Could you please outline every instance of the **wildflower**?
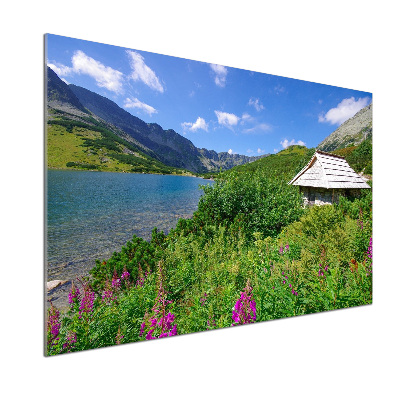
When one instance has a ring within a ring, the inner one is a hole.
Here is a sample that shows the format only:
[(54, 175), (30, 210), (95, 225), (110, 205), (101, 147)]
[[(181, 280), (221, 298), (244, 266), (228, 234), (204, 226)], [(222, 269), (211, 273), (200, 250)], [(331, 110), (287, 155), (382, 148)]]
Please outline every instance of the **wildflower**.
[(147, 277), (147, 276), (148, 273), (146, 271), (143, 278), (143, 271), (139, 262), (138, 269), (138, 278), (136, 282), (136, 286), (143, 286), (144, 284), (144, 282)]
[(152, 335), (155, 329), (151, 329), (146, 336), (146, 340), (156, 339), (152, 336)]
[(121, 286), (121, 280), (122, 279), (118, 278), (116, 271), (114, 269), (114, 274), (112, 280), (112, 287), (118, 290)]
[(163, 283), (164, 278), (161, 263), (159, 263), (158, 277), (159, 279), (159, 287), (155, 303), (152, 309), (153, 313), (149, 318), (146, 313), (142, 324), (141, 325), (139, 337), (143, 335), (148, 325), (150, 329), (145, 337), (146, 340), (155, 339), (164, 337), (177, 335), (177, 325), (172, 326), (176, 316), (170, 312), (166, 313), (166, 306), (173, 302), (166, 299), (167, 293), (164, 288)]
[(169, 336), (173, 336), (177, 335), (177, 324), (175, 324), (172, 329), (170, 333), (169, 332)]
[(76, 332), (71, 332), (66, 336), (66, 340), (62, 346), (64, 351), (71, 352), (71, 350), (74, 346), (74, 342), (75, 344), (77, 340)]
[(285, 249), (286, 247), (286, 251), (289, 251), (289, 244), (286, 244)]
[(279, 254), (282, 254), (283, 252), (283, 247), (280, 247), (279, 250)]
[(54, 345), (56, 344), (59, 339), (58, 337), (61, 325), (59, 318), (60, 317), (60, 313), (56, 307), (55, 308), (51, 302), (51, 306), (48, 311), (47, 330), (48, 349), (49, 349)]
[(140, 327), (140, 331), (139, 336), (142, 336), (146, 327), (146, 323), (144, 320)]
[(75, 287), (73, 280), (72, 282), (71, 289), (69, 294), (68, 295), (68, 301), (71, 306), (75, 303), (75, 299), (78, 300), (79, 300), (80, 293), (79, 288)]
[(81, 301), (79, 309), (79, 318), (81, 319), (84, 314), (88, 315), (93, 309), (93, 304), (95, 296), (95, 294), (88, 285), (84, 291), (84, 295)]
[(207, 294), (208, 293), (204, 293), (204, 297), (202, 298), (200, 298), (200, 302), (202, 306), (203, 306), (206, 300)]
[(283, 284), (287, 283), (285, 282), (287, 281), (283, 280)]
[(372, 259), (372, 237), (371, 237), (369, 242), (369, 246), (367, 252), (367, 254), (368, 258)]
[(103, 302), (107, 304), (111, 304), (112, 302), (117, 300), (117, 296), (114, 296), (114, 294), (112, 290), (105, 290), (103, 293), (102, 298)]
[(250, 282), (249, 279), (245, 288), (244, 292), (241, 292), (241, 297), (237, 300), (232, 312), (233, 326), (236, 324), (247, 324), (252, 323), (256, 321), (256, 302), (253, 300), (252, 289), (250, 286)]
[(129, 283), (130, 274), (126, 268), (126, 266), (125, 266), (120, 279), (121, 282), (125, 282), (125, 284), (129, 284), (130, 282)]

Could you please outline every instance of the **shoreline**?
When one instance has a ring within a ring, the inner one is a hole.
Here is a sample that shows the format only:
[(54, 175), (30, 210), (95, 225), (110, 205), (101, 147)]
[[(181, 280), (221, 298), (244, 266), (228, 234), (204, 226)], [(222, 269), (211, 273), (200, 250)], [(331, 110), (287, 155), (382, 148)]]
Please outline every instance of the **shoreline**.
[(203, 176), (199, 176), (192, 174), (189, 173), (185, 174), (180, 174), (172, 173), (170, 174), (154, 172), (144, 172), (122, 171), (115, 171), (105, 170), (91, 169), (87, 169), (67, 168), (69, 167), (61, 168), (51, 167), (47, 166), (47, 170), (64, 171), (77, 171), (107, 173), (129, 174), (148, 175), (154, 175), (171, 176), (188, 177), (192, 177), (207, 180), (214, 181), (214, 178), (204, 178)]

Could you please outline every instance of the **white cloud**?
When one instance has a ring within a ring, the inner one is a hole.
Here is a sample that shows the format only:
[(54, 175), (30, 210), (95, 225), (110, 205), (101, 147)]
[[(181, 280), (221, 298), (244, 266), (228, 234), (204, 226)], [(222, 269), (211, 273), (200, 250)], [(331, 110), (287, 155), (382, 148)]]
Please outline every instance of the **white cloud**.
[(142, 102), (136, 98), (126, 98), (124, 104), (124, 108), (132, 108), (140, 110), (150, 115), (150, 117), (153, 113), (157, 113), (157, 110), (153, 107), (149, 105)]
[(258, 148), (257, 151), (258, 154), (262, 154), (265, 153), (265, 150), (263, 150), (260, 148)]
[(255, 119), (252, 116), (247, 113), (243, 113), (241, 119), (241, 124), (245, 124), (244, 123), (253, 121)]
[(265, 108), (260, 102), (258, 98), (254, 99), (255, 98), (251, 98), (248, 103), (250, 105), (254, 106), (254, 107), (258, 112), (264, 109)]
[[(288, 146), (295, 145), (299, 145), (303, 146), (307, 145), (303, 141), (299, 140), (296, 142), (295, 139), (292, 139), (290, 142), (288, 139), (284, 139), (284, 140), (280, 142), (280, 143), (285, 150)], [(274, 150), (275, 152), (275, 149)]]
[(208, 125), (203, 118), (199, 117), (198, 117), (195, 123), (187, 122), (185, 122), (181, 124), (182, 127), (185, 131), (186, 129), (191, 131), (194, 132), (200, 129), (207, 131), (208, 131)]
[(369, 97), (361, 98), (357, 100), (353, 97), (347, 99), (343, 99), (336, 107), (329, 110), (325, 115), (323, 114), (319, 115), (318, 122), (328, 122), (332, 125), (337, 124), (341, 124), (347, 120), (352, 117), (359, 111), (367, 105), (369, 101)]
[(143, 56), (134, 51), (128, 50), (126, 52), (130, 59), (130, 65), (132, 69), (132, 72), (130, 76), (134, 81), (141, 81), (145, 84), (152, 89), (162, 93), (164, 92), (164, 88), (153, 70), (145, 64)]
[(228, 154), (233, 154), (233, 150), (231, 149), (229, 149), (228, 152)]
[(278, 149), (274, 149), (274, 153), (277, 153), (279, 150)]
[(215, 78), (214, 80), (216, 85), (220, 87), (225, 87), (226, 82), (226, 78), (228, 71), (226, 67), (220, 65), (214, 64), (210, 64), (210, 66), (212, 70), (215, 74)]
[(121, 72), (110, 67), (105, 66), (101, 63), (88, 56), (83, 52), (79, 50), (75, 52), (72, 58), (73, 71), (77, 73), (86, 74), (90, 76), (96, 80), (96, 84), (100, 87), (103, 87), (113, 92), (118, 93), (122, 93), (122, 85), (123, 75)]
[(73, 72), (73, 68), (66, 66), (62, 64), (58, 63), (52, 64), (54, 63), (48, 63), (47, 65), (60, 77), (67, 76), (71, 75)]
[(242, 131), (245, 133), (257, 133), (270, 131), (272, 129), (270, 125), (265, 123), (261, 123), (251, 128), (245, 129)]
[(237, 125), (240, 119), (241, 118), (233, 114), (220, 111), (214, 111), (218, 119), (218, 123), (227, 127), (230, 128), (233, 126)]
[(279, 95), (280, 94), (285, 92), (285, 88), (279, 84), (275, 86), (274, 89), (275, 93)]

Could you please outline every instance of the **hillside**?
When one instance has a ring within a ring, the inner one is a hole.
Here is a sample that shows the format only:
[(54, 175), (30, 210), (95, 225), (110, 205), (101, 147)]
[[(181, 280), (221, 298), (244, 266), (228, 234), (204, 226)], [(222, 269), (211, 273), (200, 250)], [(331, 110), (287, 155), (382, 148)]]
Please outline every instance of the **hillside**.
[(164, 165), (158, 160), (145, 153), (145, 151), (151, 154), (151, 150), (129, 137), (124, 132), (109, 124), (85, 108), (69, 88), (52, 70), (48, 67), (47, 84), (48, 99), (47, 110), (47, 163), (49, 168), (66, 169), (86, 169), (103, 171), (157, 173), (168, 174), (189, 174), (189, 171)]
[(314, 148), (310, 149), (304, 146), (296, 145), (292, 145), (276, 154), (272, 154), (248, 164), (245, 165), (237, 166), (231, 170), (224, 172), (222, 176), (231, 174), (232, 173), (255, 173), (258, 171), (262, 171), (270, 176), (285, 175), (289, 176), (298, 172), (309, 160), (316, 150)]
[(343, 123), (331, 134), (320, 143), (317, 147), (318, 150), (326, 151), (328, 152), (350, 146), (354, 146), (358, 145), (367, 138), (372, 138), (372, 103), (358, 112), (354, 116)]

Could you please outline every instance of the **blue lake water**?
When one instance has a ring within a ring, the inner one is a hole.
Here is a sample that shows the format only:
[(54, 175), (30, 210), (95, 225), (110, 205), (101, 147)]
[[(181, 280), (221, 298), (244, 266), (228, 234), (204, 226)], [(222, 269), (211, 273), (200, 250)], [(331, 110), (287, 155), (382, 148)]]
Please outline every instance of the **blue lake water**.
[(58, 279), (70, 279), (88, 272), (94, 265), (95, 259), (106, 259), (121, 248), (134, 234), (148, 240), (151, 236), (151, 231), (155, 226), (166, 233), (175, 226), (179, 218), (189, 218), (197, 208), (199, 199), (203, 192), (198, 186), (211, 183), (200, 178), (164, 175), (109, 173), (105, 172), (49, 170), (47, 192), (47, 280)]

